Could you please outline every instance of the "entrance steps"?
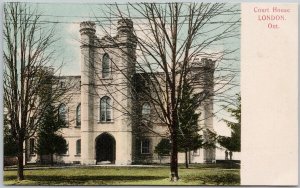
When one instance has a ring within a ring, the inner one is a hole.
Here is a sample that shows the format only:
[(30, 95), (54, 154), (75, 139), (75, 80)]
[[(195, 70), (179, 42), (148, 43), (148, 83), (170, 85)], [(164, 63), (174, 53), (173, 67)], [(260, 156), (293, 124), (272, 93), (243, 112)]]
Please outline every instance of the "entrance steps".
[(112, 164), (112, 162), (110, 161), (102, 161), (95, 163), (98, 165), (105, 165)]

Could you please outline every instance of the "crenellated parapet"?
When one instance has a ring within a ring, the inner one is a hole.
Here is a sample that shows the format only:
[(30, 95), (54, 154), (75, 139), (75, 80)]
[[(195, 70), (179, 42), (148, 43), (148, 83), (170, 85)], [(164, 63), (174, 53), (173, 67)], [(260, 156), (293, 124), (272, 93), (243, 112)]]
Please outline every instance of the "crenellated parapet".
[(215, 62), (217, 61), (212, 61), (214, 60), (206, 58), (202, 58), (200, 63), (200, 67), (201, 66), (208, 69), (214, 69), (215, 67)]
[(132, 20), (127, 18), (124, 18), (117, 21), (117, 35), (113, 36), (106, 35), (102, 37), (97, 37), (96, 34), (96, 26), (95, 22), (89, 21), (82, 22), (80, 23), (80, 27), (81, 39), (82, 47), (93, 44), (94, 47), (103, 48), (112, 48), (121, 47), (125, 46), (135, 50), (137, 42), (137, 38), (134, 32), (134, 29)]
[(197, 87), (201, 87), (204, 90), (212, 92), (213, 91), (214, 83), (214, 77), (215, 67), (216, 61), (211, 59), (206, 58), (202, 58), (198, 56), (194, 58), (189, 68), (190, 69), (190, 73), (189, 77)]
[(191, 64), (192, 69), (193, 68), (197, 68), (195, 69), (199, 68), (214, 69), (215, 67), (215, 62), (217, 61), (210, 59), (206, 58), (202, 58), (198, 56), (194, 57), (194, 58)]

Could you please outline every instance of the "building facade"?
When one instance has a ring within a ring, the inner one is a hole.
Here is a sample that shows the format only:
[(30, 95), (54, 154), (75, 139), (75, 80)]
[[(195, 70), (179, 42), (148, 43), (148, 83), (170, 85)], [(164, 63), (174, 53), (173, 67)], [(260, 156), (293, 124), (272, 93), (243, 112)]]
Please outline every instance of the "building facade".
[[(83, 22), (80, 24), (81, 44), (81, 75), (64, 77), (61, 81), (62, 88), (69, 79), (76, 83), (76, 86), (72, 92), (71, 100), (67, 103), (59, 104), (59, 113), (67, 121), (67, 127), (61, 131), (69, 146), (67, 153), (55, 156), (56, 162), (67, 163), (78, 163), (86, 165), (97, 164), (111, 164), (121, 165), (169, 162), (169, 156), (161, 157), (154, 152), (155, 147), (163, 139), (168, 127), (158, 121), (150, 121), (148, 128), (151, 127), (152, 131), (141, 128), (141, 124), (145, 125), (144, 121), (145, 117), (152, 120), (157, 117), (157, 113), (142, 92), (138, 92), (139, 89), (152, 89), (147, 83), (147, 75), (141, 73), (137, 73), (135, 62), (137, 61), (136, 54), (136, 38), (134, 33), (132, 21), (128, 19), (118, 20), (117, 34), (112, 39), (106, 36), (100, 39), (96, 35), (96, 30), (95, 23), (91, 22)], [(213, 131), (213, 103), (211, 98), (204, 102), (199, 109), (201, 113), (199, 126)], [(201, 163), (205, 162), (210, 163), (215, 161), (215, 149), (197, 149), (189, 153), (189, 158), (191, 163)], [(214, 70), (214, 62), (207, 59), (198, 59), (201, 63), (199, 71), (207, 71), (204, 80), (213, 80), (213, 71), (206, 70)], [(35, 140), (31, 138), (28, 142), (27, 160), (33, 162), (40, 159), (35, 154), (33, 149)], [(196, 91), (201, 91), (205, 89), (213, 91), (213, 85), (199, 85), (195, 84)], [(179, 154), (179, 162), (184, 162), (184, 154)], [(133, 89), (137, 92), (132, 96)], [(207, 137), (204, 130), (204, 138)]]

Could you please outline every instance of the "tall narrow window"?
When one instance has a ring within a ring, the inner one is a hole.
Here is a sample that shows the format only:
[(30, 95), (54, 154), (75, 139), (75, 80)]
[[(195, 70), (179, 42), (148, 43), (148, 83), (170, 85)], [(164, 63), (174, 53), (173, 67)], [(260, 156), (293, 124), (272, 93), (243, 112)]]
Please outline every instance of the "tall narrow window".
[(109, 56), (106, 52), (103, 56), (102, 63), (102, 78), (108, 78), (110, 75), (110, 63)]
[(81, 123), (81, 104), (79, 104), (76, 109), (76, 126), (79, 127), (80, 127)]
[(80, 139), (76, 141), (76, 154), (79, 155), (81, 154), (81, 139)]
[(58, 114), (59, 112), (58, 116), (59, 115), (60, 120), (66, 123), (67, 123), (67, 109), (65, 104), (61, 104), (59, 107)]
[(146, 140), (142, 140), (141, 143), (141, 154), (149, 154), (150, 152), (150, 143), (149, 139), (144, 139)]
[(142, 115), (144, 119), (148, 119), (150, 115), (150, 104), (148, 103), (144, 103), (142, 107)]
[(35, 140), (32, 138), (30, 138), (29, 142), (29, 146), (30, 154), (34, 154)]
[(100, 121), (104, 122), (108, 122), (112, 121), (112, 112), (111, 99), (109, 97), (105, 96), (106, 97), (102, 97), (100, 101)]

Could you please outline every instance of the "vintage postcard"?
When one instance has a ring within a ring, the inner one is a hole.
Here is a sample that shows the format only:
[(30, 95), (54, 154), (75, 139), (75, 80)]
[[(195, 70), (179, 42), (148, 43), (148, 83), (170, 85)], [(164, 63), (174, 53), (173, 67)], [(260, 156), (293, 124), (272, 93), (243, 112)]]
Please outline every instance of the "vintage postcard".
[(31, 2), (2, 2), (2, 62), (3, 96), (1, 100), (3, 107), (3, 185), (45, 185), (49, 186), (66, 185), (80, 186), (119, 185), (190, 185), (205, 186), (260, 185), (298, 185), (298, 3), (235, 3), (213, 2), (99, 2), (49, 2), (35, 1)]

